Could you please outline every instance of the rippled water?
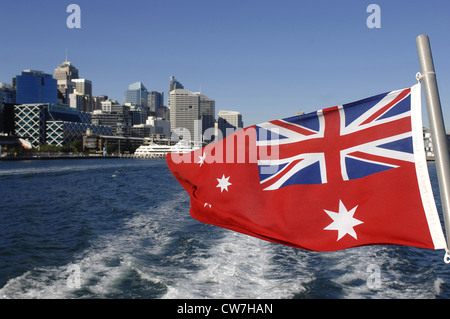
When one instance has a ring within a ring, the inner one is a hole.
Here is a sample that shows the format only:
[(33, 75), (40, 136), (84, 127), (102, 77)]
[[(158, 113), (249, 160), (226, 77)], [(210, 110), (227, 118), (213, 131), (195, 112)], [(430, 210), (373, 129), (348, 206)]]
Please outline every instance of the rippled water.
[[(169, 172), (164, 160), (107, 159), (0, 162), (0, 298), (140, 298), (163, 299), (198, 298), (448, 298), (450, 294), (448, 265), (443, 262), (444, 252), (397, 246), (373, 246), (356, 248), (335, 252), (308, 252), (271, 243), (216, 227), (200, 223), (189, 216), (189, 197)], [(434, 165), (430, 164), (433, 185), (436, 191)]]

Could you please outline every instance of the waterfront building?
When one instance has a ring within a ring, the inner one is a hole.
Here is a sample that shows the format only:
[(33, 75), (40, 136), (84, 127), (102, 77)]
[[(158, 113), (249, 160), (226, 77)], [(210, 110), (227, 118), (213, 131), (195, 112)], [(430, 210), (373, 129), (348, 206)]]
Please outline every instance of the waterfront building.
[(15, 134), (30, 141), (34, 147), (46, 144), (61, 146), (68, 144), (76, 140), (82, 141), (83, 134), (89, 129), (96, 134), (111, 135), (112, 132), (110, 127), (99, 125), (93, 125), (91, 122), (91, 114), (84, 112), (80, 112), (79, 110), (64, 106), (48, 104), (24, 104), (14, 106), (15, 124)]
[(215, 118), (215, 101), (199, 92), (192, 92), (183, 88), (183, 86), (172, 76), (170, 77), (169, 94), (169, 100), (171, 131), (174, 132), (178, 129), (182, 129), (183, 132), (189, 131), (191, 140), (200, 141), (204, 133), (207, 129), (214, 128)]
[(27, 139), (35, 147), (45, 144), (46, 138), (45, 132), (46, 132), (46, 115), (45, 109), (48, 104), (24, 104), (22, 105), (17, 105), (14, 107), (15, 111), (15, 132), (17, 136)]
[(92, 124), (107, 126), (111, 127), (111, 135), (116, 136), (131, 136), (131, 121), (130, 116), (125, 114), (111, 113), (106, 113), (97, 110), (92, 113)]
[(241, 113), (240, 113), (236, 111), (231, 111), (221, 110), (218, 114), (218, 128), (221, 132), (224, 139), (227, 135), (228, 135), (235, 130), (237, 130), (243, 128), (243, 122)]
[[(435, 160), (435, 156), (433, 146), (432, 136), (431, 129), (427, 127), (423, 127), (423, 134), (424, 148), (427, 161), (428, 160), (433, 161)], [(446, 136), (448, 145), (450, 145), (450, 135), (447, 131)]]
[(423, 127), (423, 133), (424, 147), (426, 158), (429, 160), (434, 159), (434, 152), (433, 148), (431, 132), (430, 128), (426, 127)]
[(16, 103), (19, 104), (45, 103), (52, 104), (57, 104), (57, 81), (50, 74), (46, 74), (42, 71), (30, 70), (25, 70), (14, 79), (16, 89)]
[(8, 110), (10, 106), (15, 104), (16, 100), (16, 91), (14, 85), (4, 83), (0, 83), (0, 133), (8, 133), (11, 126), (9, 122), (10, 120), (10, 116), (8, 116)]
[[(204, 136), (205, 131), (208, 129), (213, 129), (215, 124), (215, 100), (212, 99), (200, 93), (196, 93), (200, 95), (199, 96), (200, 107), (199, 108), (199, 114), (202, 126), (202, 135)], [(205, 142), (209, 142), (212, 140), (207, 140), (209, 141), (205, 141)]]
[(200, 95), (184, 89), (175, 89), (170, 92), (169, 98), (171, 131), (173, 132), (177, 129), (184, 129), (190, 132), (190, 140), (200, 140), (200, 120), (199, 111), (200, 105)]
[(16, 90), (14, 86), (10, 84), (4, 83), (0, 83), (0, 107), (5, 104), (12, 104), (16, 103)]
[(131, 136), (132, 117), (130, 115), (130, 106), (122, 105), (116, 100), (109, 99), (101, 102), (102, 110), (95, 110), (92, 114), (92, 124), (110, 126), (112, 130), (112, 135), (117, 136)]

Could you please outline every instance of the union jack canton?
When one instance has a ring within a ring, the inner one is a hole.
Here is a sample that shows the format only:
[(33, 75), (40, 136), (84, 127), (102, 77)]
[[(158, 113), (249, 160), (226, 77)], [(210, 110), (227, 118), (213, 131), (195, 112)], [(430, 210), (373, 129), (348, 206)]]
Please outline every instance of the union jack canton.
[[(260, 182), (265, 190), (273, 190), (292, 185), (309, 185), (342, 182), (362, 178), (401, 166), (405, 162), (414, 162), (413, 146), (410, 117), (411, 113), (410, 88), (378, 95), (355, 102), (334, 107), (307, 114), (269, 122), (256, 126), (258, 155), (258, 162)], [(273, 154), (276, 149), (276, 159), (263, 156), (261, 154)]]

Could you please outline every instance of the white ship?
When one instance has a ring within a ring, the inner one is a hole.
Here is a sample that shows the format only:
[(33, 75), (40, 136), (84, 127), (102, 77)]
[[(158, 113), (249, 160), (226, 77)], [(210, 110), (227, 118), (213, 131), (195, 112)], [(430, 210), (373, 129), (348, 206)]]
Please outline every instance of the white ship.
[(187, 153), (201, 148), (201, 145), (197, 143), (181, 141), (174, 145), (161, 145), (154, 143), (147, 145), (142, 145), (138, 148), (136, 150), (134, 154), (134, 158), (165, 158), (168, 153)]

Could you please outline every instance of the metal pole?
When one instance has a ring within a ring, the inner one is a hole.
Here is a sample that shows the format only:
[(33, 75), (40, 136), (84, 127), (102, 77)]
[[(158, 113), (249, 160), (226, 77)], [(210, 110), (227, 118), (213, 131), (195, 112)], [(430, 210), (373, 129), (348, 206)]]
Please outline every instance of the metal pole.
[(447, 243), (447, 247), (450, 239), (450, 171), (449, 152), (443, 118), (436, 77), (432, 56), (429, 39), (427, 35), (419, 35), (416, 39), (416, 43), (418, 54), (425, 96), (429, 121), (431, 132), (437, 172), (443, 213), (446, 231)]

